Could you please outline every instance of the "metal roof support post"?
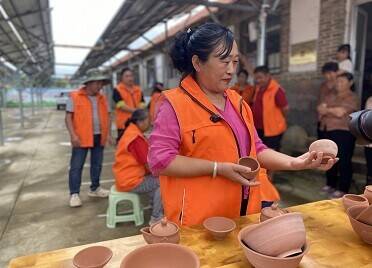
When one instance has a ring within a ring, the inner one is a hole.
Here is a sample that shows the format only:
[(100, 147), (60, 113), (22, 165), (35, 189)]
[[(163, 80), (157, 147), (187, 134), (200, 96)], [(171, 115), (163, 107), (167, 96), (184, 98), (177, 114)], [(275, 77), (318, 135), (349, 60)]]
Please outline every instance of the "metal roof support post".
[(0, 111), (0, 146), (4, 146), (4, 137), (3, 126), (2, 111), (3, 108), (1, 106)]
[(258, 18), (259, 24), (259, 37), (257, 40), (258, 44), (257, 45), (257, 66), (264, 65), (265, 63), (266, 43), (266, 26), (268, 11), (269, 6), (268, 1), (269, 0), (263, 0), (260, 11), (259, 20)]
[(34, 89), (33, 84), (31, 88), (30, 87), (31, 102), (32, 115), (35, 115), (34, 100)]
[(21, 127), (24, 128), (24, 111), (23, 102), (22, 89), (20, 88), (18, 88), (19, 100), (20, 117), (21, 123)]
[(43, 88), (40, 88), (40, 98), (41, 110), (43, 110), (43, 105), (44, 107), (43, 102)]

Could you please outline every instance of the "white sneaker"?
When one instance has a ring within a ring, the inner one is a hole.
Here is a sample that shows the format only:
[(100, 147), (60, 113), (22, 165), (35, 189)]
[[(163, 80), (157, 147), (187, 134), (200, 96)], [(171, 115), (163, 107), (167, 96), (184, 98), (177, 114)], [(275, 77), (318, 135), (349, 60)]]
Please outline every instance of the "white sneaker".
[(107, 198), (109, 194), (110, 191), (105, 189), (101, 187), (99, 187), (94, 191), (90, 191), (88, 192), (88, 196), (93, 197)]
[(76, 194), (72, 194), (69, 201), (69, 206), (72, 207), (78, 207), (82, 206), (82, 202), (79, 196), (79, 194), (75, 193)]

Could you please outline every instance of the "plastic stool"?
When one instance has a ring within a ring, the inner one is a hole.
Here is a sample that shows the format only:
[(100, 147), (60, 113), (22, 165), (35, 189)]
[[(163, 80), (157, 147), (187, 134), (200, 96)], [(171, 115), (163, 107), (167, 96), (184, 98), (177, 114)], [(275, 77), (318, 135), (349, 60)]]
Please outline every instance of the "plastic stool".
[[(135, 193), (127, 192), (120, 192), (116, 191), (114, 184), (111, 188), (109, 196), (109, 203), (107, 211), (106, 227), (111, 228), (115, 228), (117, 222), (125, 222), (134, 221), (136, 226), (142, 225), (144, 222), (144, 217), (143, 210), (141, 206), (139, 195)], [(128, 201), (132, 203), (133, 209), (133, 213), (126, 215), (117, 215), (117, 204), (122, 201)]]

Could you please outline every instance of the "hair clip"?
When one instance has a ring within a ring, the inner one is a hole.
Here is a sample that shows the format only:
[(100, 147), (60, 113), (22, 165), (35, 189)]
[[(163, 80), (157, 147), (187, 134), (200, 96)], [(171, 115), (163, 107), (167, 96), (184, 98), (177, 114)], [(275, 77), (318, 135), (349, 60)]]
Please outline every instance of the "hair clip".
[(189, 35), (192, 31), (191, 28), (188, 28), (187, 32)]

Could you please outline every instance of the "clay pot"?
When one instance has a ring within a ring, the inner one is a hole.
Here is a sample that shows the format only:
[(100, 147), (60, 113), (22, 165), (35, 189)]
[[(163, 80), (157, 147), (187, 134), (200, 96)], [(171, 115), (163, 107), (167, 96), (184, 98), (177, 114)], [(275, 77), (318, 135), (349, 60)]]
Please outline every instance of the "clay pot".
[(203, 225), (216, 240), (221, 240), (225, 238), (228, 234), (236, 228), (236, 223), (232, 220), (228, 218), (222, 217), (210, 217), (203, 222)]
[(364, 207), (368, 207), (369, 205), (367, 198), (364, 197), (364, 196), (352, 194), (347, 194), (342, 197), (342, 201), (345, 209), (345, 211), (349, 208), (356, 205), (363, 205)]
[(368, 244), (372, 244), (372, 225), (368, 225), (356, 220), (355, 218), (365, 209), (365, 207), (360, 205), (355, 205), (357, 206), (350, 207), (347, 211), (348, 216), (353, 229), (355, 232), (362, 240)]
[(371, 203), (372, 205), (372, 185), (369, 185), (365, 187), (364, 195), (368, 200), (370, 205)]
[(302, 251), (298, 255), (287, 257), (281, 257), (283, 258), (269, 256), (261, 254), (253, 250), (243, 242), (242, 238), (246, 236), (249, 230), (256, 227), (251, 225), (244, 228), (239, 232), (238, 237), (239, 243), (243, 250), (246, 257), (253, 267), (258, 268), (294, 268), (298, 267), (304, 255), (308, 252), (309, 248), (309, 244), (305, 242), (305, 243), (302, 247)]
[(326, 164), (330, 158), (331, 159), (332, 159), (336, 157), (338, 152), (338, 148), (337, 144), (333, 141), (328, 139), (321, 139), (311, 143), (311, 145), (309, 147), (309, 152), (313, 152), (314, 151), (319, 152), (323, 152), (323, 158), (321, 163), (324, 164)]
[(80, 268), (101, 268), (105, 266), (109, 261), (112, 257), (113, 253), (112, 252), (109, 248), (101, 246), (93, 246), (84, 249), (80, 251), (74, 256), (73, 261), (74, 266)]
[(298, 253), (302, 253), (301, 249), (305, 243), (306, 239), (306, 232), (301, 213), (294, 212), (282, 215), (265, 221), (259, 224), (255, 227), (244, 233), (243, 240), (252, 250), (262, 254), (274, 257), (286, 257)]
[(145, 227), (141, 229), (140, 230), (143, 236), (145, 241), (149, 244), (160, 243), (171, 243), (178, 244), (180, 240), (179, 227), (174, 223), (169, 221), (165, 218), (162, 219), (162, 220), (154, 224), (149, 227)]
[(278, 203), (276, 202), (274, 202), (270, 207), (266, 207), (261, 210), (260, 218), (260, 222), (263, 222), (269, 219), (279, 216), (289, 213), (287, 210), (279, 208)]
[(245, 172), (244, 177), (249, 180), (254, 180), (257, 176), (259, 172), (260, 168), (260, 165), (257, 159), (250, 157), (242, 157), (241, 159), (240, 157), (238, 164), (244, 166), (249, 167), (251, 170), (251, 172), (247, 174)]
[(372, 226), (372, 205), (371, 205), (366, 208), (362, 210), (362, 211), (355, 219), (358, 221), (366, 224)]
[(175, 268), (173, 267), (182, 268), (199, 268), (200, 264), (198, 256), (192, 251), (184, 246), (166, 243), (157, 244), (147, 245), (136, 249), (127, 255), (122, 261), (120, 268)]

